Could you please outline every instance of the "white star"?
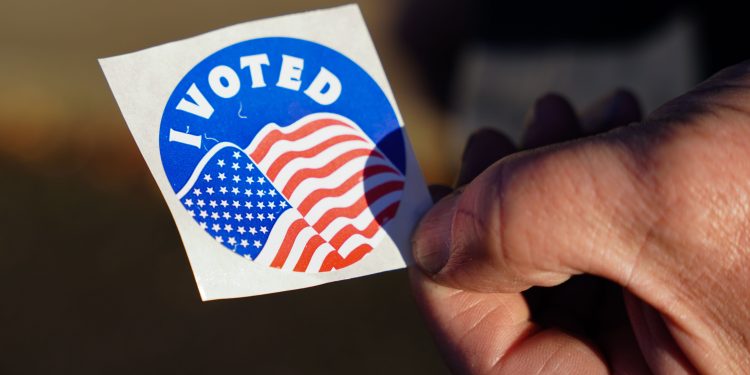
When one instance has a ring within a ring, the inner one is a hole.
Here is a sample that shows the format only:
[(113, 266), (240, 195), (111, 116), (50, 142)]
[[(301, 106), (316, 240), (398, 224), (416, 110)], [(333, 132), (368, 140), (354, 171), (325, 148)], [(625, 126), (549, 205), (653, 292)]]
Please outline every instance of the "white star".
[(271, 197), (275, 197), (276, 193), (273, 189), (269, 189), (268, 193)]
[(219, 173), (218, 176), (219, 179), (223, 181), (226, 177), (224, 173)]
[(252, 194), (252, 193), (251, 189), (245, 189), (244, 195), (245, 194), (247, 196), (253, 195)]
[(239, 163), (232, 163), (232, 167), (231, 168), (236, 171), (237, 170), (240, 168), (238, 164)]
[(228, 212), (224, 212), (222, 215), (223, 218), (226, 219), (230, 219), (231, 217), (231, 216)]
[(210, 201), (209, 205), (213, 208), (216, 208), (217, 206), (217, 204), (215, 200), (210, 200)]
[(193, 210), (190, 210), (189, 213), (192, 218), (193, 216), (194, 218), (195, 214)]
[(261, 177), (260, 176), (257, 180), (257, 181), (259, 184), (263, 184), (265, 181), (265, 179)]
[(227, 207), (228, 205), (228, 204), (227, 200), (221, 200), (220, 205), (223, 207)]
[(251, 202), (250, 201), (246, 201), (244, 206), (247, 208), (251, 208), (253, 207)]
[(259, 201), (258, 203), (257, 201), (256, 207), (260, 208), (261, 209), (265, 208), (265, 204), (261, 201)]
[(200, 199), (197, 201), (197, 205), (200, 207), (204, 207), (205, 205), (205, 204), (204, 200)]
[(203, 229), (207, 229), (207, 226), (205, 222), (200, 222), (200, 227)]
[(239, 208), (240, 206), (240, 205), (239, 201), (233, 201), (232, 206), (236, 208)]
[(272, 209), (273, 209), (277, 206), (276, 205), (273, 201), (269, 201), (271, 202), (268, 202), (267, 206)]
[(221, 229), (219, 225), (219, 224), (214, 223), (216, 224), (213, 224), (212, 226), (212, 230), (216, 232), (217, 232)]
[(249, 230), (249, 234), (250, 232), (253, 236), (254, 235), (258, 232), (257, 231), (255, 227), (251, 227)]
[(208, 216), (207, 211), (203, 210), (201, 210), (199, 216), (203, 217), (201, 218), (206, 218)]
[(220, 236), (215, 236), (215, 240), (219, 242), (219, 243), (223, 243), (224, 241), (222, 237)]
[(260, 213), (256, 215), (256, 218), (260, 220), (264, 220), (265, 218), (264, 214), (262, 213)]
[(244, 227), (245, 226), (240, 226), (237, 228), (237, 232), (241, 234), (244, 234), (246, 231)]
[(241, 221), (243, 218), (241, 214), (235, 214), (234, 218), (235, 218), (236, 221)]
[(210, 182), (212, 179), (210, 175), (211, 174), (204, 174), (204, 175), (203, 179), (207, 182)]
[(259, 248), (261, 247), (261, 242), (257, 240), (255, 240), (253, 244), (254, 247)]
[(226, 187), (222, 186), (223, 187), (220, 187), (219, 191), (221, 192), (219, 193), (226, 194), (227, 192), (227, 191)]
[(185, 205), (189, 207), (191, 207), (193, 204), (192, 199), (186, 199), (185, 201)]
[(233, 151), (233, 158), (238, 159), (240, 158), (240, 153), (239, 151), (235, 151), (234, 153)]
[(214, 189), (212, 187), (208, 187), (207, 189), (206, 187), (206, 193), (210, 194), (208, 195), (213, 195), (214, 193)]
[(212, 212), (210, 216), (211, 216), (211, 218), (215, 220), (219, 219), (219, 216), (217, 212)]
[(252, 213), (246, 213), (245, 217), (246, 217), (247, 220), (253, 220), (253, 218), (254, 218)]
[(260, 196), (258, 197), (263, 197), (265, 194), (266, 193), (262, 190), (257, 190), (256, 193), (256, 195)]
[(268, 232), (267, 228), (265, 226), (261, 226), (260, 231), (264, 234)]
[(275, 215), (273, 213), (269, 213), (268, 215), (267, 213), (267, 217), (269, 220), (273, 220), (275, 219)]
[(246, 181), (248, 184), (252, 184), (254, 182), (252, 177), (250, 176), (249, 175), (246, 179)]
[(233, 187), (231, 191), (232, 193), (236, 195), (239, 194), (239, 189), (237, 187)]
[(225, 164), (224, 160), (220, 159), (221, 160), (218, 160), (217, 164), (219, 167), (223, 167)]
[(254, 168), (252, 164), (248, 163), (247, 165), (246, 163), (246, 168), (248, 171), (252, 171)]
[[(246, 248), (249, 244), (247, 240), (245, 239), (241, 239), (240, 246), (243, 246), (241, 247)], [(248, 258), (250, 257), (248, 253), (245, 257)]]
[(200, 196), (201, 194), (201, 190), (197, 188), (193, 189), (193, 194), (197, 196)]
[(287, 204), (285, 201), (281, 201), (279, 204), (280, 207), (285, 208), (286, 208)]
[(239, 183), (240, 182), (240, 178), (239, 175), (234, 175), (232, 179), (235, 183)]
[(229, 237), (228, 242), (231, 245), (235, 245), (236, 243), (236, 241), (234, 237)]
[(230, 225), (232, 224), (225, 224), (224, 227), (224, 231), (231, 232), (233, 229), (234, 228)]

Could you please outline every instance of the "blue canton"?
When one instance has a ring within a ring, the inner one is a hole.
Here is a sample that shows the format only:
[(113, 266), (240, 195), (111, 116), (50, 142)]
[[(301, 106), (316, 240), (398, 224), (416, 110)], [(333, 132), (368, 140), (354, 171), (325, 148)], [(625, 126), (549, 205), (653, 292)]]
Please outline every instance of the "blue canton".
[(275, 188), (245, 153), (235, 147), (226, 147), (215, 154), (208, 162), (200, 173), (197, 180), (191, 189), (181, 200), (188, 212), (206, 232), (225, 247), (247, 258), (255, 259), (263, 248), (274, 225), (283, 212), (290, 208), (290, 204)]

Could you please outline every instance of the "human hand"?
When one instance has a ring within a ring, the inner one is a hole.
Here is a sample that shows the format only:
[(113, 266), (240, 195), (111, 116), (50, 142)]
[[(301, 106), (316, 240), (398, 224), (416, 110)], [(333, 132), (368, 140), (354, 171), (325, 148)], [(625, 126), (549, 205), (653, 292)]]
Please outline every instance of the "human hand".
[[(415, 296), (450, 367), (459, 373), (484, 374), (566, 373), (744, 373), (750, 370), (750, 62), (726, 69), (688, 93), (664, 105), (640, 123), (608, 130), (639, 119), (638, 105), (623, 92), (601, 102), (597, 108), (578, 117), (564, 99), (552, 95), (538, 100), (521, 145), (532, 149), (504, 157), (514, 151), (512, 144), (499, 134), (486, 130), (471, 138), (465, 152), (457, 191), (441, 200), (426, 214), (414, 235), (414, 252), (419, 268), (410, 270)], [(606, 133), (540, 148), (535, 147), (602, 131)]]

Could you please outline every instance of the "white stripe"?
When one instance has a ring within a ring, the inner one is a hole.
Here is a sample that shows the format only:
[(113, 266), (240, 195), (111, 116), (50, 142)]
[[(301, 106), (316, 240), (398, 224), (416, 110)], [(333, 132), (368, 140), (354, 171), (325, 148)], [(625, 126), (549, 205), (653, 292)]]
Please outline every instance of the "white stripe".
[[(368, 157), (360, 157), (352, 160), (342, 166), (329, 176), (320, 178), (318, 177), (308, 179), (297, 187), (288, 199), (291, 204), (297, 207), (311, 194), (318, 190), (327, 189), (332, 189), (340, 186), (356, 173), (361, 176), (364, 168), (367, 163)], [(373, 186), (381, 183), (387, 180), (396, 180), (403, 181), (403, 177), (399, 174), (393, 172), (385, 171), (370, 176), (356, 185)]]
[(274, 259), (286, 235), (290, 225), (302, 216), (294, 209), (288, 209), (278, 218), (270, 233), (262, 250), (253, 262), (269, 266)]
[(322, 119), (331, 119), (351, 126), (356, 129), (360, 129), (357, 125), (347, 118), (337, 114), (321, 112), (308, 115), (287, 126), (282, 127), (274, 123), (270, 123), (266, 125), (261, 129), (253, 140), (246, 148), (247, 153), (252, 153), (269, 133), (277, 129), (283, 133), (288, 134), (306, 125), (311, 122)]
[(317, 250), (314, 254), (309, 263), (307, 268), (307, 272), (319, 272), (323, 262), (328, 254), (336, 250), (332, 246), (326, 242), (327, 247), (322, 247)]
[(388, 207), (387, 205), (399, 200), (401, 196), (400, 192), (395, 192), (386, 196), (377, 202), (380, 207), (376, 210), (370, 208), (366, 208), (361, 212), (354, 219), (350, 219), (345, 217), (337, 217), (321, 230), (321, 236), (328, 241), (331, 241), (336, 235), (340, 231), (350, 224), (354, 225), (356, 229), (361, 230), (366, 228), (384, 208)]
[[(326, 254), (330, 252), (335, 250), (328, 242), (324, 242), (314, 249), (311, 259), (315, 259), (316, 256), (320, 256), (322, 254)], [(300, 256), (301, 258), (302, 253), (300, 253), (298, 257), (292, 261), (291, 259), (286, 262), (290, 263), (291, 270), (298, 265), (299, 261)], [(311, 266), (309, 262), (307, 267), (306, 267), (304, 272), (318, 272), (320, 265), (316, 268)], [(304, 243), (301, 250), (304, 250), (304, 248), (307, 243)], [(311, 227), (310, 230), (314, 232), (314, 231)]]
[[(372, 149), (373, 145), (369, 139), (365, 134), (355, 129), (351, 129), (343, 124), (336, 124), (318, 130), (304, 137), (297, 140), (280, 140), (273, 144), (258, 165), (264, 169), (268, 169), (274, 161), (282, 155), (288, 152), (307, 150), (314, 147), (322, 142), (337, 136), (344, 135), (355, 135), (361, 137)], [(259, 160), (253, 160), (257, 163)]]
[(335, 219), (325, 228), (320, 233), (321, 237), (329, 241), (334, 237), (336, 233), (349, 224), (351, 224), (359, 230), (363, 229), (373, 221), (378, 214), (393, 203), (398, 201), (401, 197), (401, 191), (383, 196), (372, 204), (369, 209), (365, 209), (356, 217), (351, 219), (342, 217), (339, 217)]
[(373, 238), (369, 239), (359, 234), (356, 234), (347, 239), (341, 246), (338, 250), (339, 255), (345, 258), (356, 248), (363, 244), (367, 244), (374, 248), (381, 241), (384, 231), (381, 227), (374, 235)]
[(286, 270), (293, 270), (297, 263), (307, 243), (311, 238), (317, 234), (311, 227), (307, 226), (301, 230), (294, 242), (289, 254), (282, 268)]
[[(325, 213), (334, 208), (347, 207), (353, 205), (356, 201), (365, 196), (364, 188), (360, 185), (350, 190), (344, 195), (337, 197), (330, 197), (323, 200), (317, 204), (305, 215), (305, 219), (313, 226)], [(401, 188), (382, 197), (381, 199), (394, 194), (401, 195)]]
[(227, 147), (231, 147), (236, 148), (242, 150), (236, 144), (229, 142), (221, 142), (212, 147), (203, 157), (196, 166), (192, 174), (183, 187), (179, 190), (176, 197), (180, 200), (188, 193), (189, 193), (195, 183), (198, 179), (203, 169), (210, 159), (218, 152)]
[[(283, 188), (296, 173), (303, 169), (317, 169), (325, 166), (331, 163), (331, 161), (349, 151), (360, 149), (370, 150), (365, 142), (359, 141), (351, 141), (338, 144), (327, 149), (311, 158), (299, 158), (292, 161), (284, 166), (273, 181), (276, 185)], [(381, 159), (370, 155), (371, 156), (362, 156), (372, 159)]]

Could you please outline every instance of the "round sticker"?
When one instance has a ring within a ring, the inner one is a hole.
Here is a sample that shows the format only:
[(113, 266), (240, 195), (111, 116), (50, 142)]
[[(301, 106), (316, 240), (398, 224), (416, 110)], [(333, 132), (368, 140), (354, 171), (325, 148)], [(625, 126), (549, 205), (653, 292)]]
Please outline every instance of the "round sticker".
[(227, 47), (209, 56), (190, 70), (175, 88), (166, 104), (160, 125), (159, 146), (164, 170), (177, 197), (198, 226), (225, 248), (255, 263), (275, 268), (299, 272), (326, 272), (350, 266), (372, 252), (386, 235), (385, 228), (397, 212), (403, 191), (406, 171), (404, 137), (394, 110), (381, 88), (359, 65), (337, 51), (306, 40), (276, 37), (249, 40)]

